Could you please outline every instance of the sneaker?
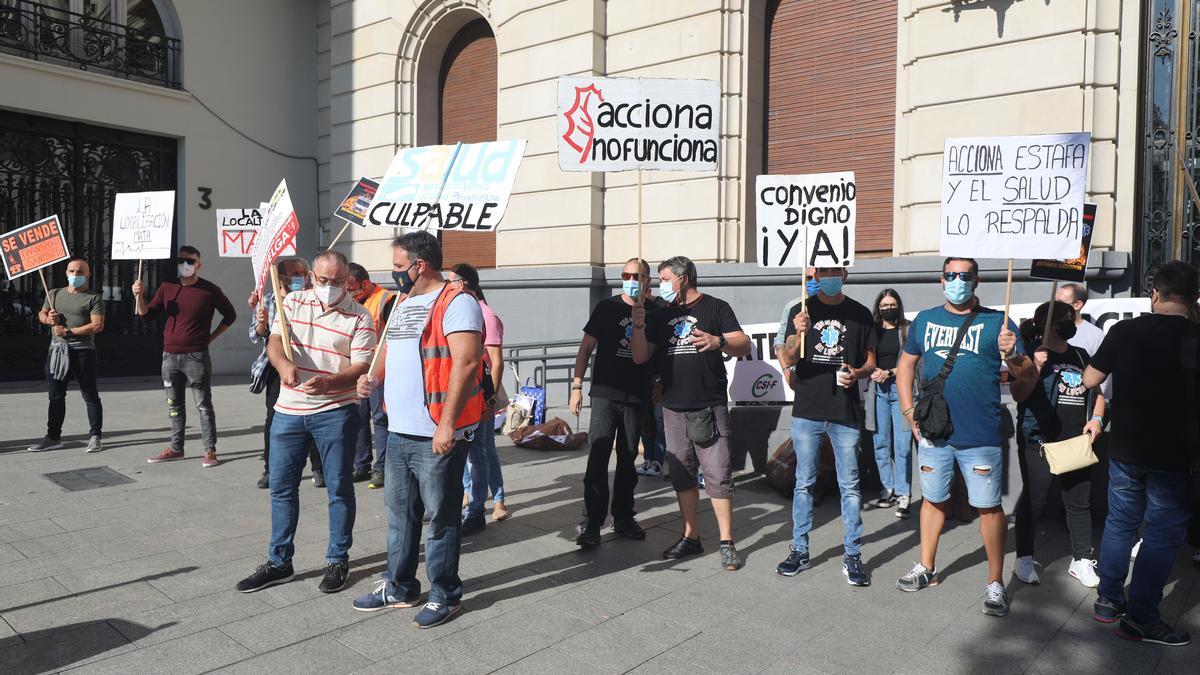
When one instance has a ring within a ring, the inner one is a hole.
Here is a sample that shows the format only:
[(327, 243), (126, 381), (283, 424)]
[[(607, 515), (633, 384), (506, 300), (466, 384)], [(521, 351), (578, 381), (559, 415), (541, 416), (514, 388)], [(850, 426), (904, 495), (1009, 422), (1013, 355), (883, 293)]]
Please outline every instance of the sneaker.
[(1119, 602), (1111, 600), (1102, 596), (1098, 596), (1093, 607), (1093, 619), (1098, 622), (1108, 624), (1114, 623), (1121, 619), (1126, 613), (1126, 604), (1123, 602)]
[(803, 552), (790, 550), (787, 558), (777, 566), (777, 574), (788, 577), (796, 576), (800, 572), (809, 569), (811, 565), (808, 552)]
[(59, 440), (53, 440), (48, 438), (44, 438), (34, 445), (27, 448), (28, 452), (40, 452), (60, 449), (64, 447), (62, 442)]
[(472, 516), (463, 519), (462, 523), (461, 532), (464, 535), (469, 535), (477, 533), (483, 530), (486, 526), (486, 522), (483, 516)]
[(645, 461), (641, 466), (636, 468), (636, 473), (640, 475), (651, 476), (659, 476), (663, 474), (663, 470), (661, 462), (657, 461)]
[(581, 549), (587, 550), (597, 547), (601, 542), (600, 527), (588, 526), (582, 528), (575, 542)]
[(939, 583), (936, 570), (930, 570), (920, 563), (916, 563), (912, 569), (898, 580), (896, 585), (899, 590), (907, 592), (916, 592), (925, 588), (935, 586)]
[(290, 563), (285, 567), (275, 567), (268, 562), (261, 565), (249, 576), (237, 583), (236, 590), (243, 593), (255, 592), (272, 586), (282, 584), (291, 580), (294, 575), (293, 569)]
[(211, 468), (216, 467), (219, 463), (215, 449), (210, 448), (205, 451), (202, 462), (202, 468)]
[(1144, 642), (1169, 646), (1185, 646), (1190, 644), (1190, 636), (1186, 631), (1174, 629), (1165, 623), (1151, 624), (1140, 624), (1127, 617), (1122, 618), (1116, 633), (1118, 636), (1131, 641)]
[(897, 507), (895, 513), (896, 518), (906, 519), (910, 517), (910, 497), (906, 495), (897, 497)]
[(88, 444), (85, 450), (86, 453), (95, 453), (103, 450), (103, 446), (101, 437), (97, 435), (94, 435), (89, 438)]
[(697, 486), (700, 490), (705, 488), (705, 478), (702, 472), (697, 474)]
[(996, 581), (987, 584), (984, 603), (982, 612), (987, 615), (1000, 617), (1008, 614), (1009, 610), (1008, 598), (1004, 587), (1000, 582)]
[(158, 454), (147, 459), (148, 463), (152, 464), (180, 459), (184, 457), (184, 452), (182, 451), (177, 452), (167, 447)]
[(264, 471), (258, 480), (256, 484), (257, 488), (262, 489), (269, 489), (269, 472)]
[(367, 485), (368, 489), (380, 489), (384, 487), (384, 473), (380, 472), (372, 471), (371, 476)]
[(721, 558), (721, 563), (725, 570), (730, 571), (736, 571), (744, 565), (744, 561), (738, 553), (736, 549), (733, 541), (725, 540), (721, 540), (719, 550)]
[(422, 629), (432, 628), (445, 622), (459, 611), (461, 605), (447, 605), (436, 602), (427, 602), (414, 618), (414, 625)]
[(356, 483), (365, 481), (370, 478), (370, 470), (366, 468), (361, 468), (359, 469), (355, 469), (352, 474), (352, 481)]
[(865, 587), (870, 585), (870, 577), (863, 567), (860, 555), (844, 555), (842, 570), (847, 579), (847, 583), (852, 586), (856, 586)]
[(619, 534), (627, 538), (634, 540), (644, 540), (646, 535), (644, 530), (633, 517), (625, 519), (614, 519), (612, 529)]
[(703, 552), (703, 548), (700, 539), (689, 539), (685, 537), (681, 537), (679, 541), (663, 553), (664, 559), (675, 560), (699, 554)]
[(353, 609), (366, 612), (376, 611), (389, 608), (404, 608), (415, 607), (419, 601), (419, 595), (411, 599), (399, 599), (386, 594), (387, 580), (379, 580), (373, 592), (356, 598), (352, 603)]
[(1130, 560), (1133, 561), (1137, 558), (1140, 547), (1142, 543), (1142, 539), (1139, 538), (1131, 550), (1130, 555)]
[(326, 487), (326, 483), (323, 471), (314, 469), (312, 472), (311, 480), (315, 488), (322, 488)]
[(1088, 588), (1094, 588), (1098, 587), (1100, 581), (1095, 569), (1097, 564), (1097, 560), (1081, 559), (1074, 559), (1070, 565), (1068, 572), (1084, 586)]
[(1020, 556), (1016, 558), (1014, 569), (1014, 575), (1021, 581), (1027, 584), (1040, 584), (1040, 578), (1036, 570), (1037, 562), (1030, 556)]
[(511, 514), (509, 510), (506, 506), (503, 501), (498, 502), (494, 502), (492, 517), (493, 521), (499, 522), (508, 519)]
[(893, 491), (889, 489), (882, 492), (880, 497), (868, 503), (869, 506), (876, 508), (888, 508), (895, 504), (897, 499)]
[(348, 563), (340, 562), (327, 562), (322, 579), (319, 585), (319, 590), (324, 593), (334, 593), (340, 591), (346, 586), (349, 574)]

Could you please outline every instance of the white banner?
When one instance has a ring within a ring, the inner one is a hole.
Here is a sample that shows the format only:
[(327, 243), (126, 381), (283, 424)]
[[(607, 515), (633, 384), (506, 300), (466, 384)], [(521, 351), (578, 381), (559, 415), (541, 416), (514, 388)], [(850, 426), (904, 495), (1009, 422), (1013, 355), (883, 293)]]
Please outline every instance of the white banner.
[(525, 139), (483, 143), (417, 147), (400, 150), (395, 156), (379, 186), (366, 217), (366, 224), (414, 229), (433, 229), (469, 232), (491, 232), (497, 229), (504, 215), (526, 144)]
[(574, 77), (559, 77), (558, 82), (558, 139), (560, 168), (565, 171), (616, 171), (637, 169), (687, 171), (713, 171), (717, 169), (720, 126), (721, 91), (719, 81), (709, 80)]
[(252, 249), (251, 258), (257, 289), (261, 291), (266, 288), (270, 267), (283, 252), (290, 246), (294, 249), (294, 243), (299, 225), (286, 184), (286, 180), (282, 180), (269, 201), (269, 207), (263, 218), (263, 224)]
[(1082, 237), (1084, 204), (1090, 145), (1090, 133), (1071, 133), (1054, 135), (947, 139), (944, 146), (940, 234), (940, 255), (985, 258), (1027, 258), (1070, 259), (1078, 256)]
[(135, 193), (118, 193), (115, 198), (112, 234), (112, 259), (130, 260), (171, 258), (174, 254), (172, 247), (173, 219), (175, 206), (174, 191), (155, 191)]
[(760, 175), (756, 178), (755, 195), (759, 268), (851, 267), (854, 260), (856, 205), (856, 185), (853, 171), (833, 173), (800, 175)]

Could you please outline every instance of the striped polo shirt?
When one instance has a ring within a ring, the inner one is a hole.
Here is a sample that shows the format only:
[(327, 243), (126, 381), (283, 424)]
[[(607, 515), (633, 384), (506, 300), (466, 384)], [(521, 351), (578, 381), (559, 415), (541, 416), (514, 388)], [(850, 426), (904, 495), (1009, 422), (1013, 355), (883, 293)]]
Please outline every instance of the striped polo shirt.
[[(290, 292), (283, 301), (284, 313), (287, 317), (293, 360), (298, 369), (301, 383), (319, 374), (334, 374), (355, 364), (370, 364), (376, 343), (374, 322), (370, 314), (347, 293), (334, 305), (324, 309), (312, 290)], [(354, 385), (318, 397), (281, 384), (280, 394), (275, 407), (276, 412), (293, 415), (308, 415), (358, 403)], [(271, 327), (272, 334), (281, 334), (277, 316)]]

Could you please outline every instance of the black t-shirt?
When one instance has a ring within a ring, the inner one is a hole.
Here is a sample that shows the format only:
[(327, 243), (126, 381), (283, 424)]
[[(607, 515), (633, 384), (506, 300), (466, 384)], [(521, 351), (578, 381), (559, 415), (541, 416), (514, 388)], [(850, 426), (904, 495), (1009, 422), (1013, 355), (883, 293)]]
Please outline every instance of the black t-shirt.
[(1186, 470), (1189, 460), (1186, 444), (1186, 424), (1197, 424), (1197, 410), (1187, 410), (1181, 378), (1181, 339), (1190, 326), (1186, 317), (1151, 314), (1121, 321), (1112, 327), (1090, 362), (1093, 367), (1113, 376), (1114, 398), (1121, 403), (1113, 407), (1110, 455), (1119, 461), (1153, 469), (1178, 471)]
[(664, 407), (676, 411), (696, 409), (711, 406), (726, 405), (728, 397), (724, 355), (719, 348), (701, 353), (689, 341), (692, 331), (696, 329), (714, 335), (740, 331), (741, 327), (730, 305), (725, 301), (703, 294), (700, 299), (690, 306), (670, 305), (647, 316), (647, 339), (656, 346), (656, 371), (662, 378)]
[[(1086, 350), (1070, 345), (1065, 352), (1048, 351), (1047, 362), (1040, 372), (1037, 384), (1028, 398), (1017, 406), (1022, 430), (1027, 437), (1036, 434), (1038, 440), (1045, 442), (1061, 441), (1081, 435), (1093, 408), (1094, 398), (1082, 383), (1082, 375), (1089, 361)], [(1025, 344), (1026, 353), (1032, 354), (1039, 345)], [(1057, 399), (1053, 398), (1057, 388)]]
[[(806, 337), (804, 358), (796, 364), (793, 377), (794, 395), (793, 417), (855, 425), (863, 419), (858, 386), (843, 388), (837, 384), (836, 374), (843, 364), (858, 368), (865, 363), (868, 350), (874, 348), (874, 326), (871, 314), (863, 305), (848, 297), (836, 305), (825, 304), (817, 296), (806, 303), (811, 324)], [(801, 305), (795, 305), (789, 313), (786, 338), (796, 334), (794, 319), (802, 310)]]
[[(647, 401), (650, 383), (650, 364), (637, 365), (632, 359), (631, 342), (633, 331), (631, 313), (632, 307), (623, 300), (620, 294), (600, 301), (594, 308), (583, 331), (597, 341), (595, 361), (592, 372), (590, 396), (628, 403)], [(646, 305), (648, 317), (663, 304), (658, 298), (651, 298)]]
[(885, 370), (892, 370), (897, 366), (899, 353), (902, 347), (899, 334), (900, 328), (886, 328), (876, 325), (873, 330), (873, 339), (876, 355), (876, 367)]

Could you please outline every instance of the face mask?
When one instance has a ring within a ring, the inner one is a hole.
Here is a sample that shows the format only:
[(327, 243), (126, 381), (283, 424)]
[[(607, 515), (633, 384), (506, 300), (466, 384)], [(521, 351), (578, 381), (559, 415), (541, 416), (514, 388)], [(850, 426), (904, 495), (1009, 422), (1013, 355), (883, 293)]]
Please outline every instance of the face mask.
[(629, 296), (636, 299), (640, 292), (640, 283), (635, 280), (624, 280), (622, 284), (622, 292)]
[(177, 273), (180, 278), (188, 278), (194, 275), (196, 271), (196, 266), (185, 263), (177, 265)]
[(818, 280), (814, 278), (806, 281), (806, 287), (808, 295), (813, 296), (817, 295), (820, 290), (820, 284)]
[(87, 277), (80, 275), (79, 276), (73, 275), (68, 275), (67, 279), (71, 287), (78, 289), (83, 287), (87, 282)]
[(363, 283), (358, 290), (353, 293), (355, 300), (361, 303), (363, 301), (370, 295), (372, 288), (365, 283)]
[(417, 263), (415, 263), (402, 272), (393, 271), (392, 276), (398, 288), (398, 293), (405, 295), (409, 294), (416, 282), (409, 276), (408, 272)]
[(303, 276), (294, 276), (289, 279), (289, 291), (300, 291), (304, 290), (306, 278)]
[(899, 307), (890, 307), (892, 308), (880, 309), (879, 311), (880, 317), (884, 320), (890, 322), (895, 322), (900, 318), (901, 314)]
[(1078, 328), (1072, 319), (1067, 319), (1058, 321), (1053, 324), (1055, 331), (1063, 341), (1069, 340), (1075, 336)]
[(957, 279), (945, 282), (944, 295), (949, 302), (956, 305), (960, 305), (965, 303), (973, 297), (973, 289), (970, 283), (964, 280), (955, 278)]
[(327, 306), (334, 304), (334, 299), (339, 299), (344, 291), (342, 288), (330, 285), (315, 284), (313, 288), (315, 295), (322, 304)]
[(845, 281), (840, 277), (825, 277), (818, 279), (819, 289), (822, 293), (828, 296), (837, 296), (841, 291)]
[(664, 281), (660, 281), (659, 290), (658, 294), (661, 299), (669, 304), (674, 303), (678, 296), (678, 291), (674, 290), (672, 282)]

